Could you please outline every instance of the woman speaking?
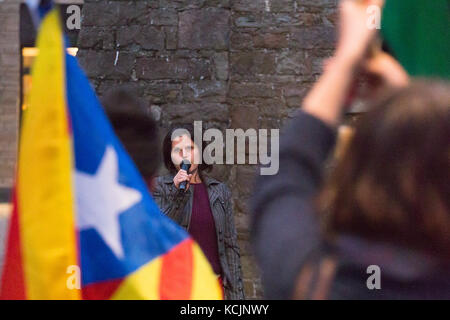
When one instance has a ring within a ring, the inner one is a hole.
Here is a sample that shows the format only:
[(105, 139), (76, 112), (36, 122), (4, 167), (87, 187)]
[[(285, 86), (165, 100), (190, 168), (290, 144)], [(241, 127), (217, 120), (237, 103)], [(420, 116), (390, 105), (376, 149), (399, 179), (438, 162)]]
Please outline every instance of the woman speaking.
[[(204, 172), (211, 169), (211, 166), (204, 163), (199, 164), (200, 155), (204, 148), (197, 146), (191, 138), (194, 134), (193, 125), (184, 125), (172, 128), (163, 139), (163, 154), (165, 166), (169, 170), (169, 174), (157, 178), (153, 195), (156, 202), (164, 214), (168, 216), (188, 231), (193, 238), (200, 246), (223, 285), (225, 298), (233, 300), (244, 299), (241, 271), (240, 255), (232, 210), (231, 193), (225, 184), (205, 175)], [(182, 163), (190, 163), (187, 167), (180, 168)]]

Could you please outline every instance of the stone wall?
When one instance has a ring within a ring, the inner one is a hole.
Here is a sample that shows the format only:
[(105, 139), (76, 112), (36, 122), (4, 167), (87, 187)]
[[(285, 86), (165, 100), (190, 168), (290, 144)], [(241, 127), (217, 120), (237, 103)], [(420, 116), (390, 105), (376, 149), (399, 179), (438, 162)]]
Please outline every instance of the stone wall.
[(20, 1), (14, 0), (5, 0), (0, 2), (0, 188), (12, 187), (17, 151), (17, 146), (19, 115), (20, 87), (20, 74), (19, 15), (19, 9)]
[[(254, 129), (280, 128), (300, 105), (303, 97), (321, 71), (322, 61), (331, 55), (334, 45), (334, 29), (336, 21), (336, 0), (160, 0), (122, 1), (86, 0), (83, 9), (81, 30), (79, 36), (79, 58), (99, 96), (114, 87), (125, 86), (144, 99), (161, 124), (162, 128), (167, 128), (171, 123), (202, 120), (207, 127)], [(233, 192), (234, 209), (242, 255), (245, 291), (248, 298), (262, 298), (261, 281), (249, 247), (248, 206), (255, 166), (251, 165), (224, 165), (215, 167), (213, 175), (227, 183)]]

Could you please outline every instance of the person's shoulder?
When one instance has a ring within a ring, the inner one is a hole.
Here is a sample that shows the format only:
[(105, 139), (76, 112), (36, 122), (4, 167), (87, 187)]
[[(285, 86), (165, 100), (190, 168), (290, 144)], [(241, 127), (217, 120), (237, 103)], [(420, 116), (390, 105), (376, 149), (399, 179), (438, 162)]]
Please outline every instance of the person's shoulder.
[(229, 188), (226, 183), (220, 181), (214, 178), (209, 176), (205, 176), (205, 178), (207, 185), (211, 185), (215, 187), (216, 189), (220, 190), (223, 194), (227, 195), (231, 195), (231, 192)]
[(156, 179), (156, 184), (169, 184), (173, 183), (173, 175), (169, 173), (169, 174), (158, 176)]
[(224, 192), (224, 193), (228, 194), (232, 194), (231, 193), (230, 189), (227, 184), (223, 182), (219, 182), (220, 187), (221, 187)]

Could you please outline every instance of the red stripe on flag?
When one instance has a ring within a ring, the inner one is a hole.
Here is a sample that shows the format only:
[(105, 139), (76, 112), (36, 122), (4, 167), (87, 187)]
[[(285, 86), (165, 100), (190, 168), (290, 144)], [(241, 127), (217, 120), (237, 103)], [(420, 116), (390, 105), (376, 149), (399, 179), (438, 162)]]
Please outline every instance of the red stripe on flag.
[(160, 300), (189, 300), (191, 296), (193, 268), (193, 241), (189, 238), (178, 245), (168, 253), (162, 257), (162, 268), (160, 277)]
[(0, 300), (21, 300), (26, 299), (25, 285), (24, 278), (22, 257), (19, 224), (16, 192), (14, 189), (13, 202), (13, 210), (10, 222), (7, 246), (0, 290)]
[(110, 298), (114, 293), (120, 285), (124, 279), (120, 279), (112, 280), (103, 282), (95, 283), (82, 287), (82, 298), (86, 300), (106, 300)]

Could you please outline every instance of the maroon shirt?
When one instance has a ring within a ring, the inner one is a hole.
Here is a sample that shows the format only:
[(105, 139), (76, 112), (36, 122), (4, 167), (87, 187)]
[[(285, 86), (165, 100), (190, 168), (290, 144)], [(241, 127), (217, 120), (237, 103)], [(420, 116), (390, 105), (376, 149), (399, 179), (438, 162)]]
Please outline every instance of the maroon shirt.
[(206, 187), (202, 182), (198, 184), (194, 184), (194, 190), (192, 210), (192, 214), (190, 223), (189, 232), (194, 240), (198, 243), (203, 252), (208, 259), (215, 273), (221, 276), (222, 270), (219, 257), (217, 237), (214, 218), (210, 207), (209, 198)]

